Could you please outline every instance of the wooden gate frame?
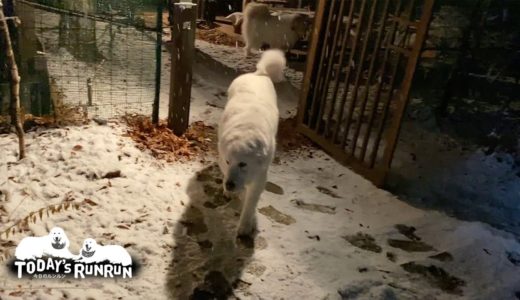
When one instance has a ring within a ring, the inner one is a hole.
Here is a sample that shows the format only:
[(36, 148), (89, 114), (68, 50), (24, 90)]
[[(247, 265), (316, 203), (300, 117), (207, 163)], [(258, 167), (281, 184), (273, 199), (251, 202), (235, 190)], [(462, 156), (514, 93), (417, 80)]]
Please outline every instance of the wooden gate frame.
[[(320, 44), (327, 35), (326, 30), (331, 18), (325, 18), (328, 0), (319, 0), (313, 27), (311, 43), (304, 76), (297, 117), (297, 130), (319, 145), (334, 158), (340, 162), (347, 165), (355, 171), (369, 180), (379, 187), (383, 186), (390, 167), (395, 150), (405, 110), (408, 102), (411, 85), (427, 34), (433, 11), (435, 0), (424, 0), (423, 10), (419, 22), (404, 20), (400, 20), (395, 22), (405, 22), (406, 26), (413, 25), (417, 27), (415, 42), (410, 50), (394, 48), (393, 50), (405, 51), (408, 58), (404, 75), (398, 92), (393, 94), (392, 99), (388, 99), (388, 103), (394, 102), (396, 106), (385, 137), (385, 146), (382, 161), (378, 164), (368, 164), (357, 159), (354, 154), (356, 149), (350, 154), (345, 151), (344, 147), (340, 148), (337, 144), (323, 136), (313, 129), (305, 124), (304, 120), (308, 102), (311, 82), (317, 70), (320, 58), (317, 57)], [(376, 140), (376, 155), (381, 144)], [(361, 0), (340, 0), (346, 2)], [(327, 97), (316, 100), (325, 101)], [(383, 137), (379, 135), (379, 141)], [(334, 46), (336, 41), (334, 36)]]

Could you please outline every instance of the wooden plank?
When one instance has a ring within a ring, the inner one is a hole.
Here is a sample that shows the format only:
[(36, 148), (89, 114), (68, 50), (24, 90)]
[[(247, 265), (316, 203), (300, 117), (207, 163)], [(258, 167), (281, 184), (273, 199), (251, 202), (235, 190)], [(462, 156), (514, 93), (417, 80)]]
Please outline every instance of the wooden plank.
[[(334, 64), (335, 55), (341, 27), (342, 23), (341, 20), (343, 17), (343, 13), (345, 6), (346, 0), (341, 0), (339, 8), (337, 12), (334, 34), (332, 41), (327, 68), (325, 76), (324, 84), (322, 90), (320, 95), (319, 93), (319, 99), (320, 103), (316, 122), (315, 127), (318, 132), (319, 130), (319, 125), (323, 118), (324, 109), (328, 98), (330, 78), (332, 72), (332, 68)], [(348, 36), (349, 32), (345, 32), (344, 35)], [(327, 119), (327, 123), (331, 122)], [(333, 108), (331, 106), (331, 111)]]
[(332, 137), (332, 141), (335, 143), (337, 139), (340, 127), (341, 121), (343, 117), (345, 106), (346, 101), (348, 96), (350, 79), (351, 74), (353, 69), (351, 66), (354, 62), (354, 57), (358, 47), (358, 43), (363, 22), (363, 18), (367, 0), (363, 0), (360, 10), (358, 22), (352, 48), (347, 64), (348, 71), (345, 80), (345, 91), (340, 101), (340, 108), (339, 113), (338, 120), (333, 131)]
[(330, 32), (331, 30), (332, 21), (334, 16), (335, 5), (336, 1), (333, 1), (331, 6), (328, 10), (328, 16), (323, 38), (326, 40), (323, 42), (320, 53), (320, 60), (317, 70), (316, 79), (314, 83), (314, 87), (311, 100), (310, 114), (309, 119), (309, 124), (311, 124), (311, 127), (315, 127), (315, 122), (318, 122), (316, 116), (317, 111), (320, 104), (319, 91), (324, 88), (325, 80), (323, 72), (325, 61), (327, 54), (332, 55), (333, 50), (329, 42), (330, 42), (332, 35)]
[[(327, 117), (327, 121), (324, 132), (327, 134), (329, 133), (331, 121), (333, 116), (334, 109), (336, 102), (336, 98), (338, 94), (339, 86), (340, 75), (343, 71), (348, 72), (349, 66), (344, 66), (344, 59), (346, 51), (348, 48), (351, 27), (352, 27), (355, 5), (356, 1), (351, 1), (351, 6), (350, 4), (346, 28), (345, 29), (345, 33), (342, 40), (339, 60), (338, 64), (333, 66), (335, 71), (336, 69), (337, 75), (334, 81), (334, 85), (333, 92), (331, 100), (331, 108)], [(348, 87), (345, 91), (345, 93), (348, 93)]]
[[(390, 48), (384, 46), (384, 54), (382, 62), (380, 80), (379, 80), (376, 88), (375, 101), (370, 114), (364, 138), (362, 144), (362, 151), (360, 155), (360, 160), (364, 161), (369, 140), (377, 111), (381, 99), (381, 95), (383, 84), (384, 78), (386, 74), (388, 64), (388, 60), (390, 55)], [(389, 43), (392, 41), (397, 29), (397, 23), (394, 22), (391, 28), (386, 42)], [(399, 0), (396, 6), (395, 10), (395, 14), (398, 14), (401, 9), (402, 1), (403, 0)], [(377, 154), (378, 149), (379, 145), (378, 137), (376, 137), (375, 146), (372, 151)], [(373, 165), (373, 161), (369, 164)]]
[(403, 80), (403, 82), (395, 110), (397, 114), (392, 120), (392, 124), (390, 125), (385, 151), (383, 158), (383, 166), (390, 168), (402, 123), (404, 113), (409, 99), (409, 95), (414, 75), (420, 56), (422, 48), (426, 39), (433, 12), (434, 4), (435, 0), (425, 0), (421, 17), (417, 31), (415, 44), (410, 55)]
[[(347, 116), (347, 119), (345, 123), (345, 129), (342, 141), (341, 142), (341, 148), (345, 147), (349, 131), (351, 126), (353, 113), (354, 108), (356, 107), (361, 77), (363, 73), (366, 56), (368, 48), (368, 44), (370, 40), (372, 33), (373, 22), (378, 1), (373, 1), (368, 21), (368, 26), (364, 40), (360, 60), (356, 63), (357, 69), (357, 73), (355, 79), (354, 90), (353, 95)], [(353, 150), (350, 155), (354, 154)], [(362, 27), (362, 23), (360, 23), (360, 27)]]
[(314, 20), (313, 29), (311, 37), (311, 43), (309, 51), (309, 55), (307, 56), (306, 71), (304, 75), (300, 97), (297, 116), (297, 120), (299, 124), (303, 123), (305, 116), (307, 108), (307, 103), (309, 95), (311, 79), (313, 78), (313, 74), (315, 71), (315, 63), (317, 51), (320, 44), (320, 35), (322, 31), (323, 19), (326, 7), (326, 1), (320, 1), (317, 11), (316, 17)]
[[(380, 46), (382, 41), (385, 24), (385, 21), (389, 6), (389, 0), (385, 0), (383, 8), (383, 11), (381, 15), (379, 28), (377, 29), (377, 33), (376, 42), (372, 54), (369, 66), (367, 78), (364, 92), (361, 99), (360, 114), (357, 121), (352, 141), (350, 147), (351, 155), (355, 155), (356, 147), (362, 124), (363, 117), (366, 107), (367, 102), (369, 99), (369, 93), (370, 85), (373, 79), (373, 75), (376, 61), (380, 50)], [(361, 149), (361, 153), (365, 153), (367, 145), (363, 143)], [(374, 106), (373, 109), (377, 110), (377, 106)], [(370, 135), (370, 130), (365, 134)], [(365, 159), (361, 156), (360, 159), (362, 161)]]
[(171, 59), (171, 71), (170, 92), (168, 118), (168, 126), (178, 136), (184, 134), (188, 127), (189, 123), (189, 118), (192, 78), (192, 66), (195, 50), (194, 44), (195, 36), (197, 11), (196, 4), (186, 3), (174, 3), (173, 8), (173, 13), (172, 40), (173, 41)]

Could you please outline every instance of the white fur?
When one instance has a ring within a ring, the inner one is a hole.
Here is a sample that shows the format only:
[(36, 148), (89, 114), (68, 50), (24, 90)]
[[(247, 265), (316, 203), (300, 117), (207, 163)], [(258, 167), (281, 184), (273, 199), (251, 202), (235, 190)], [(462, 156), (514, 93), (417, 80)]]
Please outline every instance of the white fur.
[[(100, 245), (93, 239), (89, 238), (84, 240), (82, 248), (80, 253), (81, 257), (79, 260), (86, 263), (98, 263), (107, 260), (111, 263), (120, 264), (124, 266), (128, 266), (132, 264), (132, 260), (129, 254), (126, 249), (118, 245)], [(83, 251), (91, 252), (94, 251), (93, 256), (89, 257), (83, 256)]]
[(242, 32), (245, 44), (245, 56), (250, 55), (252, 49), (258, 50), (264, 45), (268, 45), (272, 49), (280, 49), (286, 51), (292, 49), (298, 40), (303, 37), (305, 33), (302, 27), (306, 27), (302, 22), (305, 17), (299, 14), (288, 14), (272, 15), (267, 5), (252, 3), (247, 5), (243, 15)]
[(237, 26), (241, 24), (243, 20), (243, 13), (239, 12), (235, 12), (225, 17), (226, 19), (230, 20), (233, 24), (233, 26)]
[(219, 165), (224, 177), (224, 187), (227, 193), (226, 183), (230, 181), (237, 187), (232, 191), (243, 192), (243, 205), (238, 228), (238, 236), (244, 236), (251, 235), (255, 229), (255, 210), (261, 194), (265, 187), (268, 169), (274, 157), (279, 116), (277, 104), (277, 97), (273, 82), (282, 79), (286, 62), (283, 52), (276, 50), (269, 50), (264, 52), (258, 64), (256, 72), (242, 75), (235, 79), (231, 84), (228, 90), (228, 100), (219, 124), (218, 134)]
[[(40, 258), (45, 255), (54, 257), (70, 259), (77, 258), (68, 250), (70, 243), (63, 229), (58, 227), (53, 227), (48, 235), (39, 237), (26, 237), (20, 242), (15, 251), (15, 257), (19, 260), (23, 260)], [(62, 249), (56, 249), (51, 245), (56, 242), (60, 244), (66, 243)]]

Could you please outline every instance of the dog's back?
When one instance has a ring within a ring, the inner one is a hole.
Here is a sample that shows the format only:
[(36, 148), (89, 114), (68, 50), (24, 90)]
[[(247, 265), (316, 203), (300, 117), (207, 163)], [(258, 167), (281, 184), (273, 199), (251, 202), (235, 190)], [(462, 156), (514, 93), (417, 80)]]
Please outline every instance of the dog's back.
[(288, 50), (293, 47), (296, 42), (300, 38), (299, 33), (295, 29), (294, 25), (298, 18), (298, 14), (284, 14), (277, 16), (271, 15), (268, 5), (252, 3), (247, 5), (243, 15), (242, 32), (246, 46), (246, 55), (250, 49), (259, 49), (264, 45), (269, 45), (270, 48), (277, 49)]
[(286, 63), (284, 55), (280, 50), (269, 50), (264, 52), (261, 59), (258, 63), (256, 72), (242, 75), (236, 78), (231, 84), (228, 90), (228, 102), (222, 115), (219, 127), (219, 151), (226, 151), (226, 147), (232, 142), (240, 142), (247, 143), (249, 139), (258, 139), (263, 140), (270, 152), (274, 154), (275, 144), (275, 140), (278, 124), (279, 115), (277, 103), (277, 97), (273, 82), (279, 82), (283, 77), (283, 72)]

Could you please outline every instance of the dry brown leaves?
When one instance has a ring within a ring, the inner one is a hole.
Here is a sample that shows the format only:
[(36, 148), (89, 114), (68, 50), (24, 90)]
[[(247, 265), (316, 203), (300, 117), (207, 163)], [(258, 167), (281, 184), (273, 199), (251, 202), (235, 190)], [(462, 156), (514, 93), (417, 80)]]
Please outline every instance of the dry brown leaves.
[(185, 159), (193, 159), (202, 154), (215, 151), (216, 135), (216, 131), (214, 127), (206, 125), (201, 121), (195, 122), (191, 124), (186, 133), (182, 136), (177, 136), (167, 127), (166, 122), (162, 121), (157, 126), (153, 125), (150, 119), (144, 116), (123, 116), (124, 121), (128, 124), (127, 136), (131, 137), (137, 144), (137, 146), (141, 151), (149, 150), (154, 158), (163, 159), (169, 162)]
[(238, 46), (239, 47), (243, 47), (244, 43), (233, 36), (232, 36), (221, 31), (217, 28), (211, 28), (207, 26), (203, 25), (198, 25), (196, 33), (196, 39), (200, 39), (213, 44), (230, 46), (234, 47)]

